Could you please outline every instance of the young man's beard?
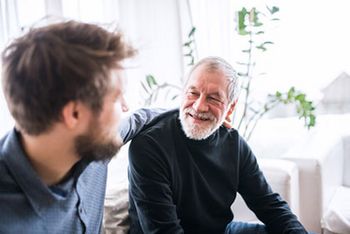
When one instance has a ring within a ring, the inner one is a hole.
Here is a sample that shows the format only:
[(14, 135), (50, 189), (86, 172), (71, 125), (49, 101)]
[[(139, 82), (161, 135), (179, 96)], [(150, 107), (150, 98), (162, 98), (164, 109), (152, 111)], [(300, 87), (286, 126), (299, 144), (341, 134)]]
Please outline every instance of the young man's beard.
[(75, 148), (77, 153), (82, 159), (86, 159), (90, 161), (102, 161), (109, 160), (116, 155), (123, 144), (122, 140), (117, 132), (115, 138), (107, 140), (101, 141), (103, 140), (98, 139), (99, 134), (97, 134), (97, 130), (98, 126), (92, 126), (92, 130), (83, 135), (79, 136), (75, 139)]

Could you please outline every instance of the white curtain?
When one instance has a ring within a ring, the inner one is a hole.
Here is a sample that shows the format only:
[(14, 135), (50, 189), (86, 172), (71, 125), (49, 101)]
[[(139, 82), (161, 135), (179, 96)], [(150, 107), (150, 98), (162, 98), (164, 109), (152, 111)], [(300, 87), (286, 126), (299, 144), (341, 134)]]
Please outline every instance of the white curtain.
[[(17, 11), (17, 1), (13, 0), (0, 0), (0, 51), (1, 51), (9, 39), (17, 34), (20, 28), (19, 27)], [(7, 131), (10, 129), (13, 124), (13, 121), (8, 111), (6, 103), (3, 95), (2, 88), (0, 91), (0, 137)], [(0, 75), (1, 73), (1, 65), (0, 67)]]
[(17, 1), (15, 0), (0, 0), (0, 48), (2, 48), (9, 38), (10, 38), (17, 34), (19, 30), (19, 26), (17, 10)]
[(190, 1), (193, 18), (193, 23), (197, 29), (196, 38), (199, 58), (210, 56), (219, 56), (230, 62), (234, 61), (235, 41), (235, 24), (234, 19), (235, 13), (235, 8), (234, 1), (226, 0), (192, 0)]
[[(0, 41), (1, 48), (6, 41), (20, 34), (21, 28), (26, 28), (46, 22), (42, 19), (47, 17), (60, 18), (68, 18), (88, 22), (103, 24), (116, 24), (124, 31), (126, 36), (139, 51), (138, 56), (134, 59), (126, 64), (127, 70), (126, 74), (127, 78), (127, 86), (126, 95), (129, 105), (132, 110), (138, 108), (143, 104), (142, 93), (142, 89), (140, 83), (144, 79), (147, 74), (152, 74), (160, 84), (164, 82), (180, 85), (184, 73), (187, 67), (184, 62), (183, 49), (183, 44), (187, 39), (187, 35), (191, 29), (192, 25), (191, 13), (188, 0), (108, 0), (0, 0), (1, 17), (0, 30), (1, 34)], [(4, 98), (0, 95), (0, 106), (1, 110), (0, 115), (1, 126), (0, 133), (1, 135), (14, 124), (13, 123), (5, 105)], [(158, 106), (169, 106), (164, 99), (159, 98)]]
[[(183, 72), (183, 66), (182, 43), (179, 7), (177, 1), (169, 0), (156, 0), (148, 1), (130, 0), (120, 1), (120, 15), (119, 22), (122, 29), (131, 39), (134, 44), (139, 50), (139, 54), (137, 58), (130, 67), (133, 68), (128, 70), (128, 88), (129, 86), (128, 100), (131, 107), (139, 107), (142, 102), (140, 98), (140, 93), (142, 89), (139, 82), (144, 79), (145, 75), (151, 74), (156, 78), (159, 83), (166, 82), (175, 83), (179, 83)], [(159, 102), (158, 105), (166, 105), (166, 103)]]

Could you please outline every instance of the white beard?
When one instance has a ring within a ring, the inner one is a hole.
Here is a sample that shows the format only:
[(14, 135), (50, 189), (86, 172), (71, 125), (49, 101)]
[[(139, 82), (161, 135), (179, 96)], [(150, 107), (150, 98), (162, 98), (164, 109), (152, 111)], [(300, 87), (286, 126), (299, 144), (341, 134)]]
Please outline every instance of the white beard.
[[(223, 115), (223, 118), (218, 121), (210, 112), (204, 113), (197, 113), (191, 108), (181, 109), (180, 107), (179, 117), (182, 127), (183, 130), (186, 136), (191, 139), (198, 140), (202, 140), (207, 138), (211, 135), (223, 124), (225, 115)], [(190, 118), (192, 118), (186, 113), (196, 114), (208, 118), (207, 122), (208, 122), (206, 125), (202, 125), (194, 124), (190, 122)]]

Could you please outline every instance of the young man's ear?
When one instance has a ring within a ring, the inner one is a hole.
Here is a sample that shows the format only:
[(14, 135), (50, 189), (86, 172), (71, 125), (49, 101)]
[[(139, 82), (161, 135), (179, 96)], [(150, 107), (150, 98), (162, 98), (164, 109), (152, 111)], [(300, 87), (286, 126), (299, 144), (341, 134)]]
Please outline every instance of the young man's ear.
[(229, 108), (224, 121), (224, 126), (227, 128), (233, 128), (232, 122), (233, 114), (234, 110), (238, 100), (236, 98), (236, 100), (232, 102), (229, 106)]
[(62, 113), (62, 122), (68, 127), (66, 128), (72, 129), (76, 127), (78, 123), (79, 118), (81, 113), (80, 114), (78, 103), (73, 101), (69, 101), (63, 108)]

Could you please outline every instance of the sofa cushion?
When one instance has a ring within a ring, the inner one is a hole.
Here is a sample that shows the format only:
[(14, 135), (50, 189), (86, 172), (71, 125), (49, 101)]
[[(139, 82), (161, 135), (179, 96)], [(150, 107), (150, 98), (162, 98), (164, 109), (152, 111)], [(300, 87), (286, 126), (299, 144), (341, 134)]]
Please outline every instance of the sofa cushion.
[(350, 233), (350, 188), (341, 186), (337, 189), (335, 194), (332, 199), (329, 206), (322, 219), (322, 228), (328, 231), (335, 233), (345, 234), (346, 233)]
[(128, 183), (120, 183), (119, 186), (110, 190), (108, 194), (106, 194), (105, 201), (104, 210), (103, 233), (108, 234), (123, 234), (128, 233), (130, 223), (128, 213), (128, 204), (129, 206), (128, 197)]
[[(293, 212), (295, 214), (298, 216), (299, 212), (299, 183), (298, 170), (297, 165), (293, 162), (285, 160), (278, 159), (262, 158), (258, 158), (258, 162), (260, 167), (266, 178), (273, 190), (281, 195), (283, 199), (287, 201)], [(247, 207), (242, 197), (238, 193), (236, 199), (231, 208), (234, 214), (234, 219), (238, 221), (251, 222), (259, 222), (257, 218), (253, 212)]]
[(108, 234), (123, 234), (128, 233), (129, 227), (128, 204), (129, 206), (128, 197), (128, 179), (127, 175), (128, 161), (128, 148), (129, 144), (125, 145), (122, 148), (116, 157), (112, 159), (108, 166), (108, 170), (107, 185), (105, 199), (104, 211), (103, 226), (103, 233)]

